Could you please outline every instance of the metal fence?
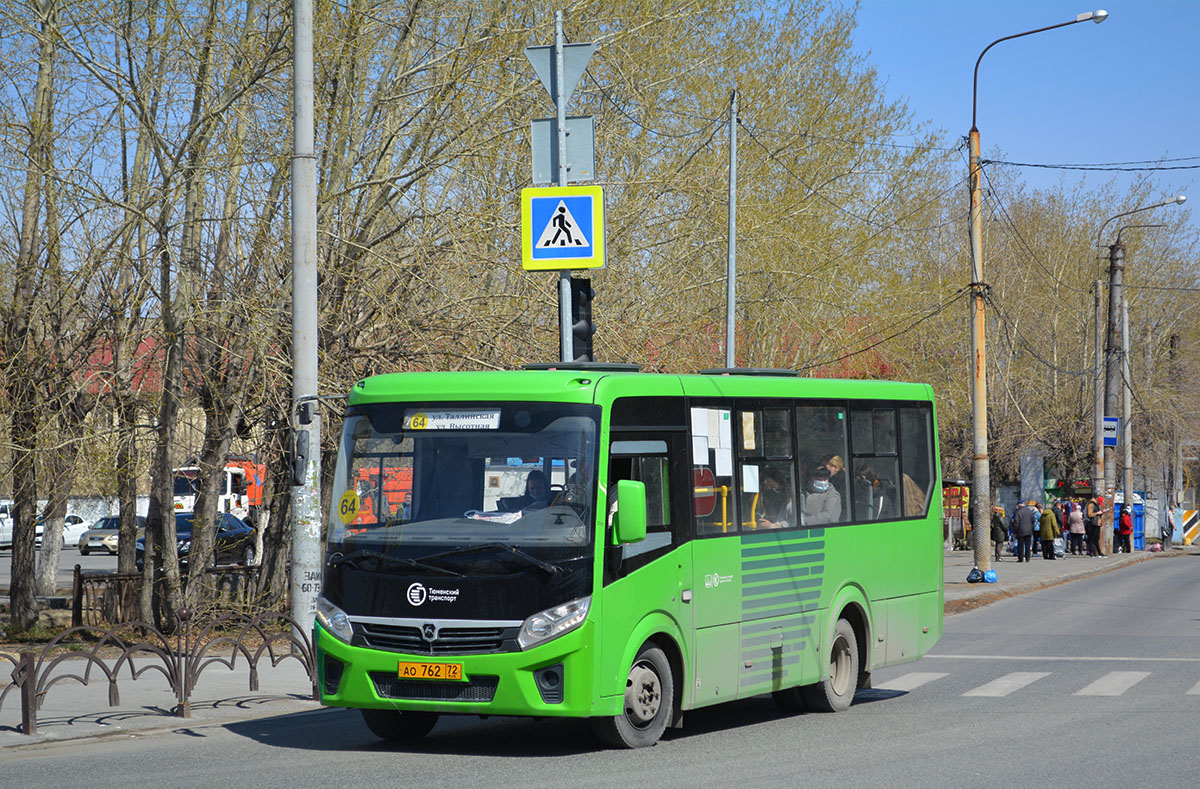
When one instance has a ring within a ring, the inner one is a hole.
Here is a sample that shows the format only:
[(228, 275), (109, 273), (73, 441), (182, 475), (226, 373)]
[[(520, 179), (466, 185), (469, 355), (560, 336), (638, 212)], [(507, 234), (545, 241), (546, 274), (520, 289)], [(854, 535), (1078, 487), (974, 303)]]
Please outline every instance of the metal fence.
[[(271, 667), (289, 659), (298, 660), (306, 670), (314, 700), (318, 699), (315, 655), (311, 638), (290, 617), (276, 611), (259, 612), (227, 611), (207, 618), (201, 628), (190, 609), (182, 608), (175, 612), (175, 628), (171, 636), (143, 621), (119, 623), (100, 633), (99, 628), (77, 625), (61, 633), (39, 651), (22, 651), (19, 656), (0, 654), (0, 663), (12, 663), (11, 681), (0, 687), (0, 710), (11, 693), (20, 694), (23, 734), (31, 735), (37, 732), (37, 714), (47, 693), (59, 683), (72, 681), (85, 685), (95, 681), (107, 682), (109, 707), (119, 705), (118, 680), (135, 681), (147, 674), (159, 674), (166, 679), (176, 699), (173, 715), (190, 718), (190, 698), (200, 674), (214, 664), (234, 671), (244, 665), (249, 669), (249, 691), (258, 691), (260, 662), (266, 659)], [(75, 618), (90, 618), (102, 614), (116, 616), (135, 610), (137, 586), (122, 577), (107, 576), (115, 580), (89, 597), (89, 580), (77, 572)], [(78, 641), (95, 639), (88, 650), (73, 647)]]

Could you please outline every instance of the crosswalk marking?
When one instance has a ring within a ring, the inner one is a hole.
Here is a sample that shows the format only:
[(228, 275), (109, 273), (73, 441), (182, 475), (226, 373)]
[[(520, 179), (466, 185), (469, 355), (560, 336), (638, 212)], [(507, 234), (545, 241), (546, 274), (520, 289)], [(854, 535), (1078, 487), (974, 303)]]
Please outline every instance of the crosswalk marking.
[(1119, 696), (1139, 682), (1149, 676), (1151, 672), (1125, 671), (1112, 671), (1073, 694), (1079, 696)]
[(1199, 682), (1188, 691), (1186, 695), (1200, 695), (1200, 682)]
[(1049, 672), (1013, 672), (967, 692), (962, 696), (983, 697), (1001, 697), (1006, 696), (1044, 677), (1049, 676)]
[(932, 681), (948, 676), (948, 673), (928, 672), (912, 672), (883, 683), (872, 685), (876, 689), (908, 692)]

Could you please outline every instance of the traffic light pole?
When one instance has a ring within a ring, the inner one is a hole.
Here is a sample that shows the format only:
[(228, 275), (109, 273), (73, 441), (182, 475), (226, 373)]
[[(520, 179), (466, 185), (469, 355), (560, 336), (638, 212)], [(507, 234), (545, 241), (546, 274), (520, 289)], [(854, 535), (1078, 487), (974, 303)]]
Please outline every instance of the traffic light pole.
[[(566, 91), (564, 71), (564, 54), (563, 14), (560, 9), (555, 15), (554, 78), (554, 98), (556, 110), (556, 141), (558, 153), (558, 164), (556, 182), (557, 186), (564, 187), (568, 185), (566, 142)], [(565, 363), (573, 361), (571, 321), (571, 283), (569, 270), (561, 270), (559, 276), (560, 360)]]

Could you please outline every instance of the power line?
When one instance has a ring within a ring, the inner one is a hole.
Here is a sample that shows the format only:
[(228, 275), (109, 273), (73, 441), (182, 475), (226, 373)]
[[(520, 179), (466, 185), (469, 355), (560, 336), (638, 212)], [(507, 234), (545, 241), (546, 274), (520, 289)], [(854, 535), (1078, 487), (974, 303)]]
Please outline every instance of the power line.
[[(937, 151), (951, 153), (957, 152), (962, 145), (955, 148), (933, 145), (914, 145), (824, 136), (802, 131), (770, 128), (760, 126), (755, 129), (758, 133), (798, 137), (819, 142), (828, 142), (863, 147), (883, 147), (921, 151)], [(749, 130), (751, 128), (746, 124), (742, 124)]]
[(819, 367), (836, 363), (867, 352), (887, 342), (911, 331), (924, 322), (933, 318), (957, 300), (968, 289), (964, 287), (958, 290), (929, 312), (921, 316), (904, 328), (873, 343), (860, 349), (829, 360), (819, 360), (806, 364), (795, 371), (801, 373)]
[(1041, 260), (1032, 249), (1020, 232), (1000, 197), (986, 169), (981, 165), (980, 169), (987, 181), (989, 190), (994, 202), (998, 207), (1021, 244), (1032, 259), (1055, 283), (1069, 290), (1084, 293), (1088, 291), (1066, 283), (1054, 274)]
[(932, 226), (921, 228), (904, 228), (894, 223), (884, 224), (859, 215), (846, 209), (813, 187), (793, 170), (761, 141), (750, 127), (739, 121), (739, 125), (746, 130), (751, 139), (765, 152), (770, 159), (776, 163), (795, 180), (811, 193), (838, 211), (853, 219), (874, 227), (900, 232), (923, 232), (940, 228), (955, 220), (950, 220)]
[[(1188, 165), (1179, 165), (1129, 166), (1107, 165), (1081, 165), (1029, 163), (986, 159), (981, 161), (981, 165), (996, 164), (1017, 167), (1081, 171), (1128, 172), (1179, 170), (1189, 170), (1200, 169), (1200, 164)], [(1186, 161), (1195, 159), (1200, 157), (1182, 157), (1184, 158), (1164, 161)]]

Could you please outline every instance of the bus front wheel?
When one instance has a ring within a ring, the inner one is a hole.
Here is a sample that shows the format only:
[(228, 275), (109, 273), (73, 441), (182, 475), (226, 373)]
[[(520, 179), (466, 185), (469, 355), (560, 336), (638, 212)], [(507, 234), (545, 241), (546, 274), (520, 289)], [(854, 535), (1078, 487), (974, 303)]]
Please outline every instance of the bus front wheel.
[(670, 664), (664, 652), (657, 646), (648, 643), (640, 650), (629, 671), (624, 697), (624, 712), (617, 716), (593, 719), (593, 727), (599, 739), (612, 747), (629, 748), (648, 747), (657, 743), (672, 717), (674, 706), (674, 685)]
[(432, 730), (439, 717), (437, 713), (423, 712), (405, 712), (383, 709), (361, 709), (364, 721), (373, 734), (384, 740), (395, 741), (410, 741), (422, 738)]
[(847, 710), (850, 706), (858, 686), (860, 659), (857, 639), (852, 625), (845, 619), (839, 619), (835, 628), (829, 652), (828, 677), (820, 682), (803, 687), (801, 691), (805, 702), (810, 709), (825, 712), (839, 712)]

